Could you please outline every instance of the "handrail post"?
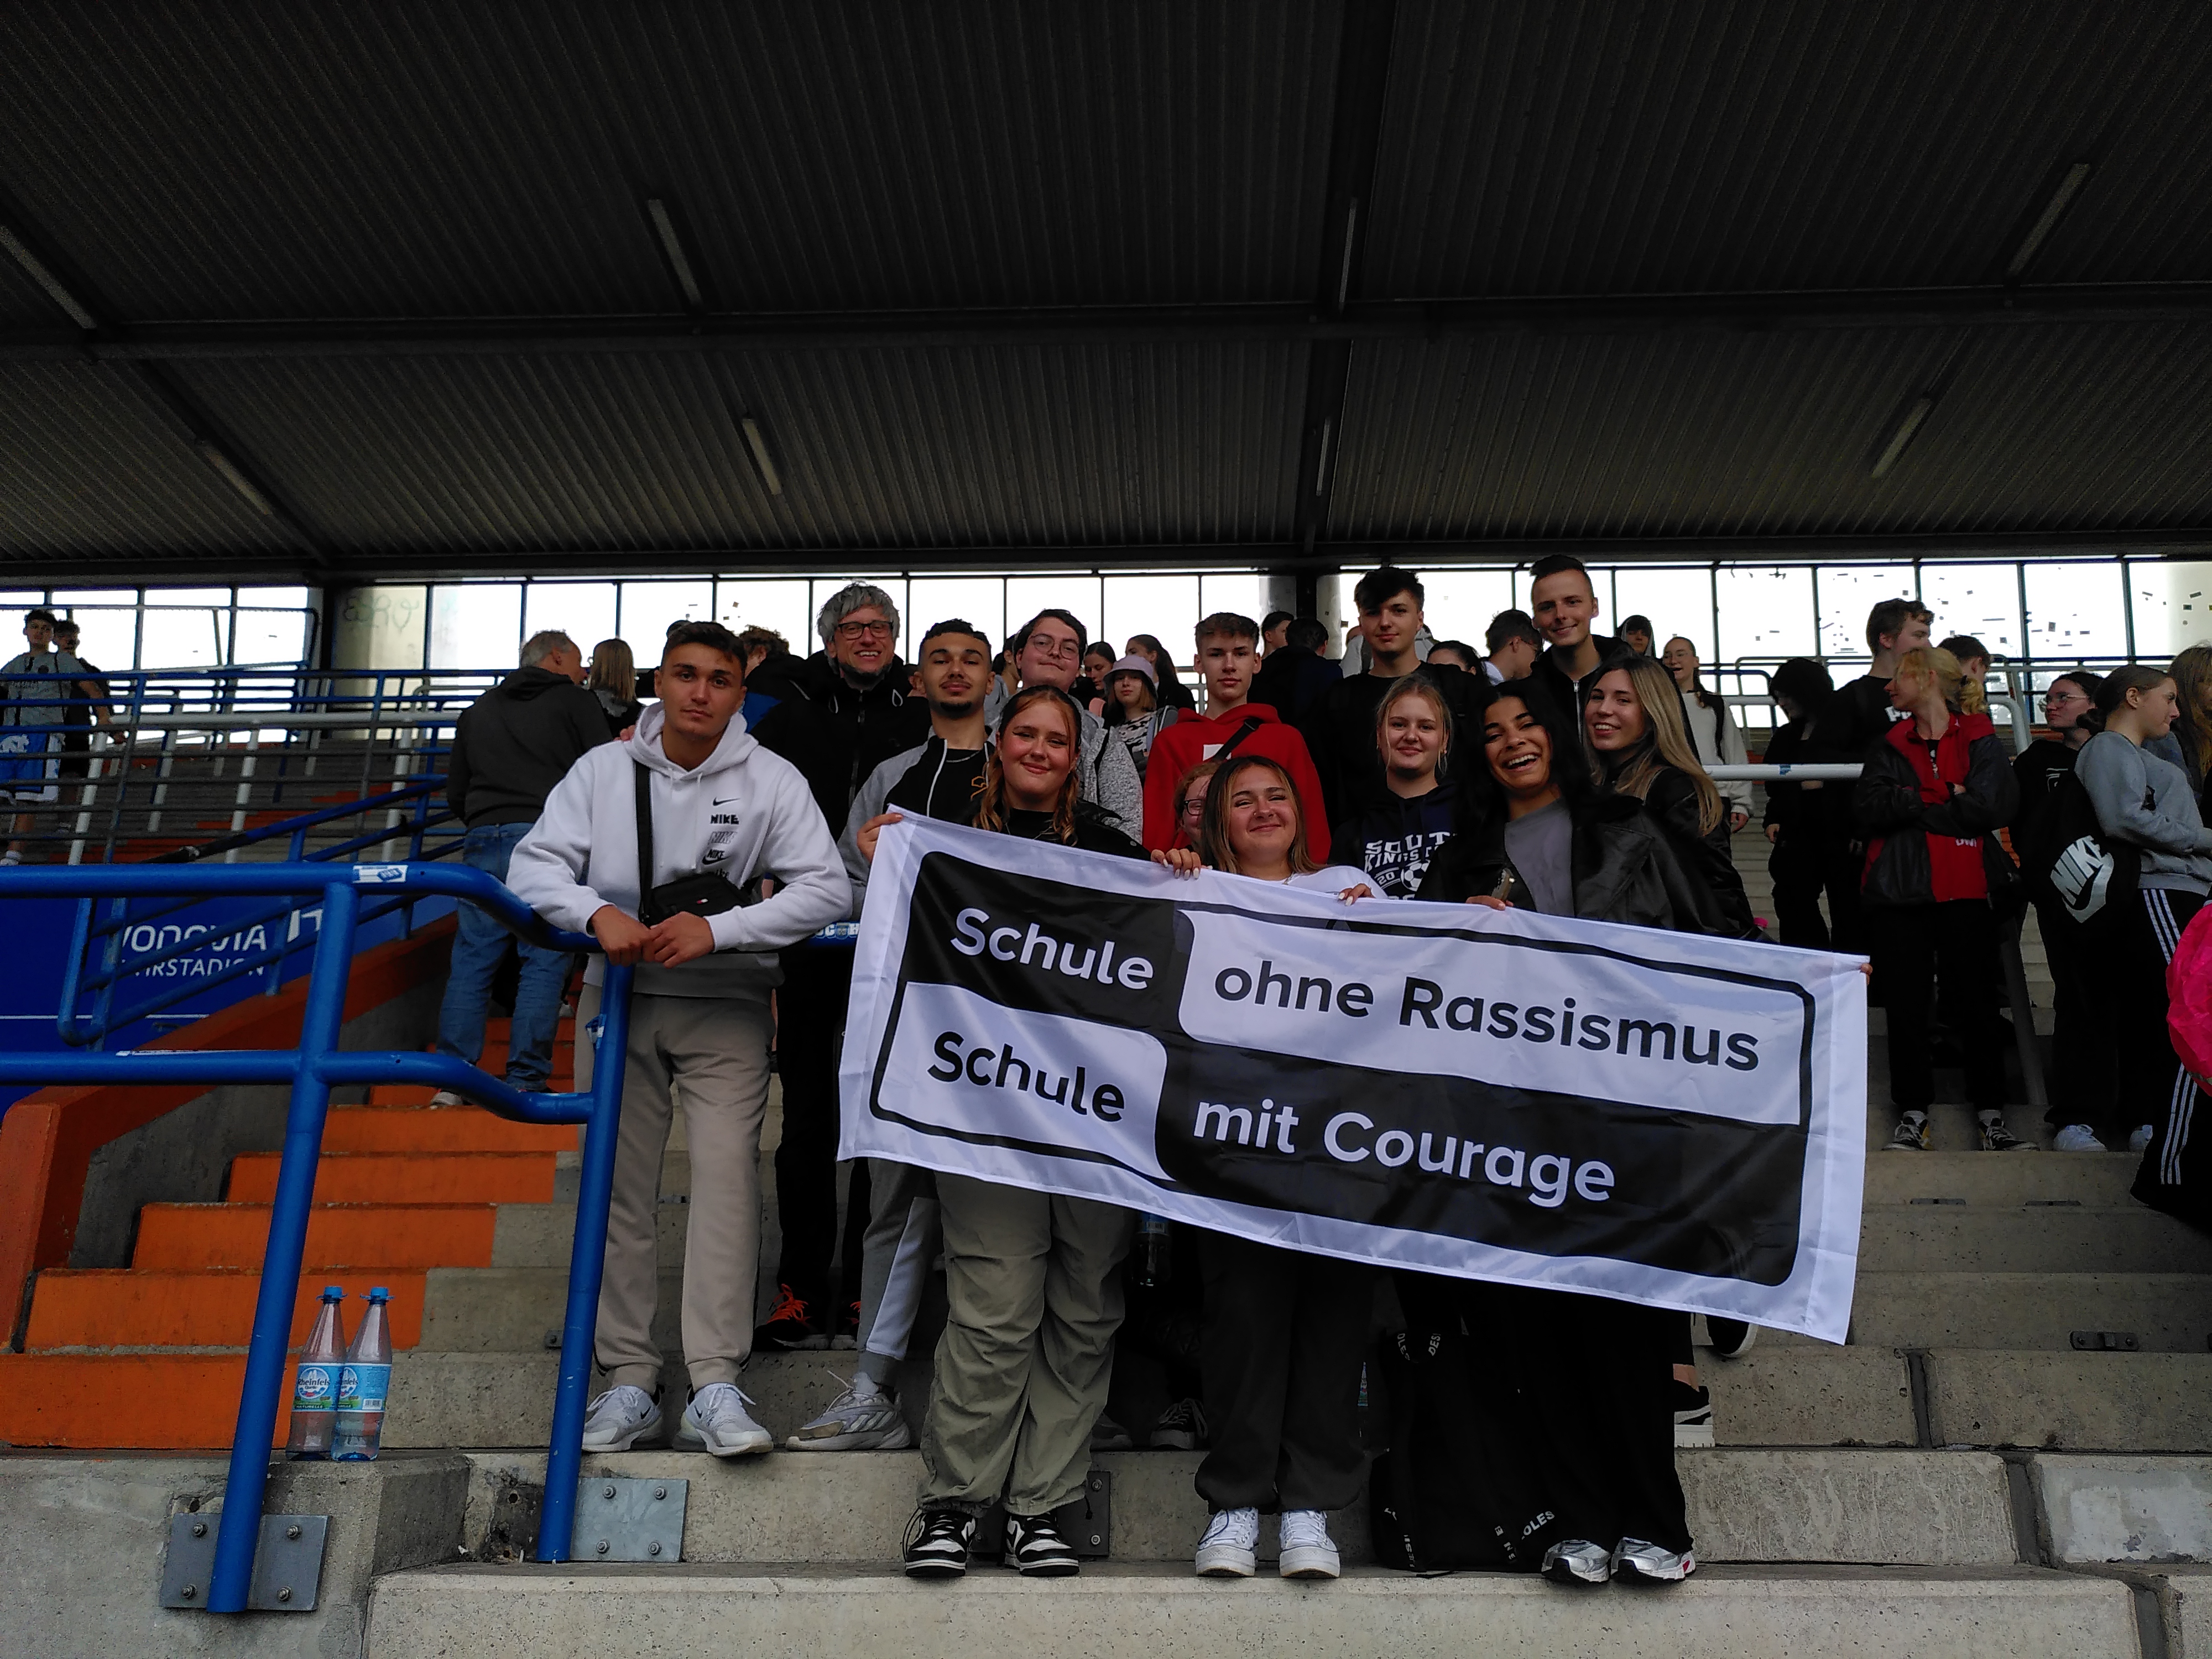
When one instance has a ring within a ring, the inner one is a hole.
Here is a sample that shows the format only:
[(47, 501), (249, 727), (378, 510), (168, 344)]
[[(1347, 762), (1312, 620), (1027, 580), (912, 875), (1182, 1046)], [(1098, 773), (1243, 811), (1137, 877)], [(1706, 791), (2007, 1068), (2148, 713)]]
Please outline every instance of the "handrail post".
[(277, 1183), (274, 1198), (206, 1607), (214, 1613), (246, 1610), (258, 1534), (270, 1459), (330, 1091), (319, 1063), (339, 1045), (359, 902), (358, 890), (349, 878), (325, 886)]
[[(581, 1441), (594, 1358), (596, 1310), (601, 1288), (626, 1058), (633, 967), (607, 964), (600, 1007), (602, 1027), (593, 1063), (592, 1103), (581, 1164), (562, 1345), (536, 1557), (543, 1564), (569, 1559), (581, 1459)], [(588, 1040), (580, 1029), (578, 1042)]]

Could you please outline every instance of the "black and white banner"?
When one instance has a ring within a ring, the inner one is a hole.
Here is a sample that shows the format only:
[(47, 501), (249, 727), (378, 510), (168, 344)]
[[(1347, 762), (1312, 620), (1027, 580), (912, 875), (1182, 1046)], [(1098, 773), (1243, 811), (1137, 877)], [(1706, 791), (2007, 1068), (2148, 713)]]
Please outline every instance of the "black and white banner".
[(884, 831), (866, 892), (842, 1068), (842, 1158), (868, 1156), (1118, 1204), (1297, 1249), (1446, 1273), (1584, 1291), (1844, 1340), (1855, 1275), (1866, 1133), (1865, 991), (1855, 958), (1512, 911), (1335, 896), (1206, 872), (1186, 880), (1152, 866), (911, 818)]

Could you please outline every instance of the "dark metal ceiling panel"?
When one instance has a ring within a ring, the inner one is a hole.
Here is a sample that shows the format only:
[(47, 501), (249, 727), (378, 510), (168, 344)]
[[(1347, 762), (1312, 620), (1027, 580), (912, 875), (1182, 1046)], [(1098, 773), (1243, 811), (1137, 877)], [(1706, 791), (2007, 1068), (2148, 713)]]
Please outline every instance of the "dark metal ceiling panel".
[(165, 425), (131, 384), (130, 372), (76, 365), (0, 365), (0, 456), (5, 456), (5, 483), (0, 487), (0, 561), (81, 559), (96, 574), (98, 556), (114, 549), (156, 550), (205, 556), (212, 571), (228, 559), (281, 552), (293, 544), (285, 534), (232, 490), (179, 435)]
[(0, 141), (7, 184), (125, 319), (668, 313), (680, 307), (640, 201), (663, 194), (682, 216), (713, 307), (745, 310), (1302, 299), (1315, 271), (1340, 0), (1234, 0), (1041, 9), (1018, 0), (854, 3), (435, 0), (312, 6), (269, 0), (146, 7), (125, 0), (48, 0), (0, 11)]
[[(1442, 345), (1364, 348), (1355, 354), (1331, 534), (1346, 538), (1673, 538), (2185, 528), (2212, 523), (2212, 408), (2202, 393), (2212, 368), (2212, 327), (2177, 325), (1935, 333), (1492, 338)], [(1954, 344), (1960, 354), (1933, 414), (1887, 477), (1873, 478), (1870, 462), (1910, 398), (1935, 380)]]
[(1605, 0), (1401, 0), (1365, 269), (1370, 298), (1921, 286), (1993, 281), (2067, 163), (2091, 158), (2097, 171), (2027, 270), (2036, 282), (2212, 279), (2212, 125), (2203, 118), (2212, 74), (2212, 9), (2194, 0), (2092, 6), (2069, 0), (1781, 0), (1751, 6), (1720, 0), (1627, 6)]
[[(449, 553), (458, 562), (531, 552), (744, 548), (866, 548), (1268, 541), (1286, 534), (1304, 347), (1250, 346), (921, 350), (757, 356), (734, 366), (679, 356), (382, 360), (195, 364), (184, 377), (340, 546), (358, 553)], [(785, 486), (779, 498), (763, 488), (732, 414), (758, 419)]]
[(36, 283), (6, 252), (0, 250), (0, 327), (70, 330), (76, 325)]

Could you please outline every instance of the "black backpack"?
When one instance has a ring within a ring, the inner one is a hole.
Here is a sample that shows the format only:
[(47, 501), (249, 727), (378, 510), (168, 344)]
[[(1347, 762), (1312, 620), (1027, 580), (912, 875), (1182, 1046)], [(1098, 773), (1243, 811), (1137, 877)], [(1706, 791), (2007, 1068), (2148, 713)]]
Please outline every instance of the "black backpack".
[[(2140, 880), (2140, 849), (2106, 836), (2087, 790), (2076, 775), (2069, 772), (2059, 783), (2046, 807), (2037, 815), (2033, 833), (2021, 851), (2023, 876), (2042, 916), (2058, 916), (2084, 930), (2100, 928), (2129, 908)], [(2154, 804), (2147, 789), (2145, 807)]]

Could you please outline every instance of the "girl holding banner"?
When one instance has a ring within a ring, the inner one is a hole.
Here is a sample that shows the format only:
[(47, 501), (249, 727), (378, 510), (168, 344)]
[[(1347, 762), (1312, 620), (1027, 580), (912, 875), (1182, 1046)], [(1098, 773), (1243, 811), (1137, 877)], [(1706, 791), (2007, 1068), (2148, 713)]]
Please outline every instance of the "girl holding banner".
[[(1119, 1266), (1131, 1243), (1132, 1212), (1093, 1200), (1061, 1196), (940, 1172), (937, 1176), (950, 1310), (935, 1358), (935, 1386), (921, 1437), (927, 1478), (902, 1550), (907, 1574), (947, 1579), (964, 1575), (977, 1520), (1004, 1492), (1007, 1518), (1004, 1562), (1029, 1577), (1068, 1576), (1079, 1571), (1078, 1559), (1051, 1517), (1083, 1492), (1092, 1428), (1107, 1401), (1114, 1337), (1125, 1311)], [(1134, 858), (1142, 851), (1077, 794), (1081, 723), (1076, 705), (1059, 689), (1043, 684), (1020, 691), (1006, 705), (975, 820), (981, 829)], [(860, 837), (869, 853), (884, 821), (874, 820)]]
[[(1334, 1578), (1340, 1571), (1339, 1553), (1328, 1528), (1328, 1515), (1356, 1501), (1366, 1466), (1356, 1416), (1376, 1273), (1367, 1265), (1210, 1232), (1200, 1250), (1206, 1312), (1201, 1368), (1212, 1441), (1194, 1482), (1212, 1513), (1196, 1553), (1196, 1571), (1205, 1577), (1243, 1577), (1255, 1573), (1261, 1512), (1280, 1515), (1279, 1571), (1285, 1578)], [(1220, 766), (1208, 786), (1197, 849), (1154, 851), (1153, 860), (1187, 875), (1204, 866), (1256, 879), (1337, 892), (1346, 902), (1375, 896), (1363, 871), (1348, 866), (1321, 866), (1309, 851), (1297, 789), (1286, 769), (1269, 757), (1240, 755)]]
[[(1464, 1328), (1474, 1348), (1453, 1382), (1421, 1405), (1425, 1422), (1466, 1424), (1474, 1444), (1401, 1449), (1407, 1458), (1451, 1459), (1474, 1476), (1457, 1484), (1459, 1513), (1423, 1516), (1418, 1504), (1398, 1504), (1410, 1555), (1427, 1566), (1534, 1565), (1557, 1583), (1596, 1586), (1616, 1576), (1651, 1583), (1679, 1583), (1696, 1568), (1683, 1496), (1674, 1467), (1674, 1432), (1668, 1387), (1677, 1313), (1607, 1298), (1401, 1272), (1398, 1290), (1409, 1322), (1406, 1348), (1441, 1352)], [(1509, 683), (1485, 714), (1482, 763), (1470, 775), (1470, 829), (1450, 842), (1431, 866), (1419, 896), (1693, 933), (1726, 933), (1729, 927), (1658, 816), (1631, 794), (1598, 792), (1582, 761), (1578, 733), (1557, 728)]]

